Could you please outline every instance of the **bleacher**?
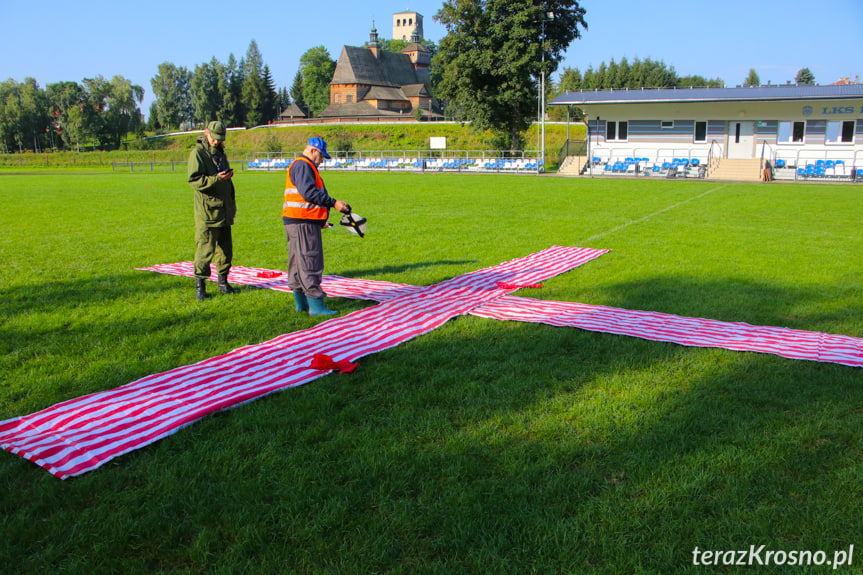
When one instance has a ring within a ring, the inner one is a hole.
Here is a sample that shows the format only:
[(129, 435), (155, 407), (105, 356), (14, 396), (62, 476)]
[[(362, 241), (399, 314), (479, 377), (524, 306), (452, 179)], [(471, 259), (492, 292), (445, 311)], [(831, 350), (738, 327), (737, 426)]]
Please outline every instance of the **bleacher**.
[(857, 170), (852, 166), (847, 166), (843, 160), (817, 160), (796, 167), (796, 179), (811, 180), (827, 180), (850, 181), (854, 180), (858, 175), (863, 176), (860, 172), (863, 170)]
[(855, 166), (853, 161), (849, 159), (789, 159), (777, 158), (774, 163), (773, 170), (774, 179), (790, 181), (825, 181), (848, 182), (855, 181), (863, 184), (863, 167)]
[(637, 177), (653, 177), (704, 178), (706, 170), (703, 159), (695, 157), (685, 158), (613, 157), (603, 159), (597, 156), (592, 158), (586, 165), (583, 172), (586, 175), (626, 176)]
[[(495, 157), (491, 158), (423, 158), (415, 156), (409, 157), (374, 157), (369, 156), (358, 158), (335, 157), (323, 161), (320, 166), (320, 170), (381, 171), (444, 172), (487, 172), (525, 174), (543, 171), (543, 162), (534, 158), (520, 158), (516, 159)], [(286, 170), (294, 158), (256, 158), (246, 164), (248, 170)]]

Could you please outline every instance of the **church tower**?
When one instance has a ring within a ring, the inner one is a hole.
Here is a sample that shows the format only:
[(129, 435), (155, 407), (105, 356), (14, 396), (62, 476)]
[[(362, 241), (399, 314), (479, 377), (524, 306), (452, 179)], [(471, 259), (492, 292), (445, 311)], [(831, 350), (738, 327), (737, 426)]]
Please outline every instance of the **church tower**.
[(373, 26), (370, 33), (370, 37), (368, 45), (371, 51), (375, 58), (379, 58), (380, 50), (378, 42), (378, 35), (377, 30), (373, 21)]
[(425, 84), (429, 81), (430, 73), (429, 69), (431, 61), (431, 55), (429, 51), (420, 44), (420, 35), (416, 29), (412, 32), (410, 39), (410, 44), (402, 50), (402, 54), (407, 54), (415, 68), (418, 79)]
[(423, 16), (416, 12), (408, 11), (393, 14), (393, 28), (392, 39), (406, 41), (410, 40), (412, 34), (415, 29), (420, 39), (423, 37)]

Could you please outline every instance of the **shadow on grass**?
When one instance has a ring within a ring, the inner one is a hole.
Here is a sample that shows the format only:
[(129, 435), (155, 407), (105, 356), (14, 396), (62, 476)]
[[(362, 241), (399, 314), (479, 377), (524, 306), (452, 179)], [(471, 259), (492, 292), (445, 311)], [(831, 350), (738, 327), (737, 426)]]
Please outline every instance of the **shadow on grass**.
[[(683, 347), (573, 329), (462, 317), (429, 334), (362, 360), (353, 375), (337, 375), (216, 415), (81, 477), (61, 482), (20, 458), (0, 453), (0, 482), (6, 495), (0, 499), (0, 554), (23, 573), (53, 567), (92, 572), (156, 570), (230, 571), (254, 564), (258, 572), (529, 573), (713, 573), (728, 568), (692, 567), (693, 547), (731, 550), (764, 544), (775, 550), (847, 548), (862, 531), (860, 495), (863, 388), (860, 370), (755, 354)], [(665, 291), (668, 304), (698, 286), (705, 316), (716, 315), (711, 303), (725, 288), (666, 280), (621, 287), (618, 306), (650, 309), (653, 295)], [(768, 288), (762, 303), (777, 317), (787, 312), (778, 294)]]

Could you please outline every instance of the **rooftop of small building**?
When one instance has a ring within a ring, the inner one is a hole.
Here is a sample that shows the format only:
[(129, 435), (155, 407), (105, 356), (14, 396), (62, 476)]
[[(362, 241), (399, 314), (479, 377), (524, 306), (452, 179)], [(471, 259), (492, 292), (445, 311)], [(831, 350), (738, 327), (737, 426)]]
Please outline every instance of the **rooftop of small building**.
[(585, 90), (563, 93), (549, 102), (551, 106), (600, 104), (690, 102), (753, 101), (782, 101), (832, 99), (852, 99), (863, 98), (863, 84), (837, 85), (796, 85), (777, 85), (710, 88), (643, 88), (604, 90)]

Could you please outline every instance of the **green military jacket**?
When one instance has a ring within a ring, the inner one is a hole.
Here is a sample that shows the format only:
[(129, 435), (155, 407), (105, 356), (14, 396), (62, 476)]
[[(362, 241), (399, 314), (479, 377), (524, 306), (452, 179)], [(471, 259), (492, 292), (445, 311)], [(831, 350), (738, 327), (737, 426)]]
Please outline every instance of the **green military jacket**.
[(235, 191), (232, 179), (223, 181), (218, 177), (218, 172), (230, 169), (226, 155), (218, 165), (212, 154), (215, 150), (210, 147), (205, 135), (201, 135), (197, 140), (194, 148), (190, 154), (187, 167), (188, 181), (194, 192), (194, 211), (196, 227), (223, 227), (232, 226), (236, 212)]

